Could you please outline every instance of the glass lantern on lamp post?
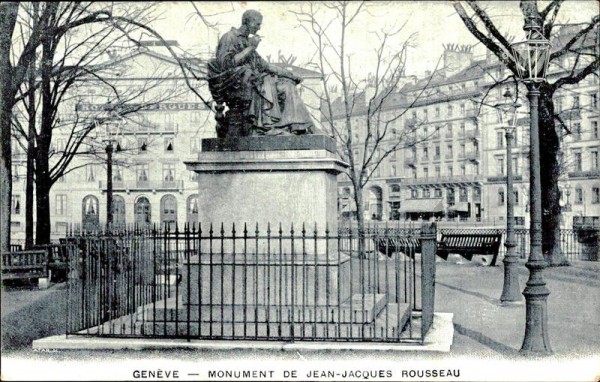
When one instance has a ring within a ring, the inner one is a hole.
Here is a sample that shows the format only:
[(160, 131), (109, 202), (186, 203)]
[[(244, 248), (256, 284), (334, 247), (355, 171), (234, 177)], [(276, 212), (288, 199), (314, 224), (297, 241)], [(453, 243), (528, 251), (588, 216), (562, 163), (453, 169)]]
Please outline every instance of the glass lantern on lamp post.
[(538, 88), (546, 79), (547, 70), (549, 61), (551, 45), (541, 32), (542, 26), (542, 21), (540, 17), (530, 15), (523, 29), (528, 33), (526, 41), (516, 43), (511, 45), (516, 70), (520, 80), (527, 86), (530, 109), (530, 222), (530, 252), (526, 266), (530, 272), (526, 287), (523, 292), (526, 302), (526, 323), (525, 334), (521, 350), (522, 354), (543, 355), (552, 353), (549, 340), (547, 318), (547, 298), (550, 293), (543, 278), (543, 270), (546, 266), (542, 251), (542, 233), (541, 229), (542, 219), (541, 200), (540, 155), (538, 103), (540, 93)]
[(503, 260), (504, 266), (504, 280), (502, 293), (500, 299), (502, 305), (509, 305), (520, 304), (522, 300), (519, 284), (517, 267), (518, 257), (516, 253), (515, 222), (514, 213), (515, 197), (513, 187), (512, 148), (513, 139), (517, 118), (517, 110), (520, 106), (516, 101), (512, 101), (512, 94), (507, 86), (504, 96), (504, 102), (496, 105), (496, 109), (498, 113), (498, 119), (505, 131), (506, 142), (507, 168), (507, 231), (505, 243), (506, 250), (506, 254)]

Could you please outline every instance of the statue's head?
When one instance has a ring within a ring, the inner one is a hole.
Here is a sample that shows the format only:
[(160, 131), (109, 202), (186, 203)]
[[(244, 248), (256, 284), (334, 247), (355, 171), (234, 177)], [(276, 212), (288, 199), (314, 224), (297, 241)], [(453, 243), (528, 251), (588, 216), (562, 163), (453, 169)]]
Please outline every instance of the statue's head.
[(243, 13), (242, 20), (242, 25), (247, 27), (250, 34), (254, 34), (260, 29), (262, 22), (262, 18), (263, 18), (262, 14), (258, 11), (254, 10), (248, 10)]

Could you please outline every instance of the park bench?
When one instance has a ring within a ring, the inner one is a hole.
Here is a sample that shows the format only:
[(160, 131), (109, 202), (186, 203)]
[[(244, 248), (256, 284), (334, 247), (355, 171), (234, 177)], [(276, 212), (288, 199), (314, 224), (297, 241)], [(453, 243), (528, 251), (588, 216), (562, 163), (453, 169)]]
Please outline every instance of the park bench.
[(2, 254), (2, 273), (1, 277), (2, 281), (9, 280), (18, 280), (37, 279), (39, 287), (47, 287), (48, 279), (48, 256), (46, 250), (28, 250), (24, 251), (13, 251)]
[(502, 233), (491, 233), (487, 234), (479, 233), (443, 233), (440, 241), (437, 246), (437, 254), (445, 260), (447, 259), (450, 253), (461, 255), (468, 260), (472, 260), (474, 255), (493, 255), (492, 259), (489, 265), (495, 267), (500, 246)]
[(57, 281), (59, 282), (66, 281), (67, 277), (69, 264), (68, 263), (68, 256), (66, 244), (50, 244), (46, 245), (40, 245), (34, 246), (34, 249), (39, 250), (44, 250), (47, 252), (48, 266), (49, 273), (52, 281)]
[[(489, 266), (495, 266), (501, 242), (501, 233), (486, 234), (444, 233), (437, 245), (437, 255), (446, 260), (451, 253), (460, 255), (471, 261), (474, 255), (491, 255), (492, 259)], [(416, 237), (395, 238), (391, 237), (382, 237), (374, 239), (378, 251), (391, 257), (393, 253), (401, 252), (411, 257), (415, 253), (421, 253), (420, 239)]]

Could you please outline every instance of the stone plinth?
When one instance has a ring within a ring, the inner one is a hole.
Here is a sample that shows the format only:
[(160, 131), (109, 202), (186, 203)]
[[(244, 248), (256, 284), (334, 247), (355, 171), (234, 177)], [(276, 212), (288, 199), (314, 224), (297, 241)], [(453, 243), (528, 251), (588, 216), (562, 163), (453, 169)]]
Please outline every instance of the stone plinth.
[[(203, 140), (203, 152), (199, 153), (197, 162), (185, 162), (189, 170), (198, 173), (199, 201), (199, 221), (202, 225), (203, 232), (207, 232), (212, 224), (215, 237), (221, 235), (221, 224), (226, 235), (231, 237), (234, 225), (238, 252), (248, 241), (241, 240), (246, 226), (248, 236), (255, 236), (258, 228), (259, 235), (266, 236), (269, 224), (272, 238), (278, 237), (281, 225), (282, 236), (290, 236), (293, 225), (294, 237), (301, 238), (304, 224), (307, 237), (313, 237), (315, 228), (320, 236), (324, 236), (327, 227), (332, 235), (337, 234), (337, 175), (348, 166), (335, 155), (335, 140), (326, 136), (310, 135), (312, 136), (247, 137), (236, 140), (223, 140), (215, 139)], [(233, 239), (217, 243), (220, 253), (234, 253)], [(267, 253), (266, 239), (255, 242), (255, 253)], [(323, 239), (316, 244), (317, 253), (325, 254), (327, 245)], [(283, 250), (287, 254), (292, 253), (291, 241), (283, 239)], [(309, 253), (315, 253), (315, 246), (313, 242), (303, 250)], [(208, 243), (204, 242), (202, 252), (209, 252)], [(337, 248), (329, 248), (329, 252), (335, 253)]]
[(183, 266), (182, 284), (180, 289), (182, 296), (182, 304), (201, 305), (205, 306), (214, 305), (260, 305), (277, 307), (286, 306), (312, 306), (319, 305), (336, 306), (348, 300), (350, 296), (348, 281), (350, 277), (350, 257), (340, 254), (326, 256), (320, 255), (290, 256), (258, 254), (245, 256), (239, 254), (235, 256), (229, 255), (195, 256), (190, 259), (190, 263)]

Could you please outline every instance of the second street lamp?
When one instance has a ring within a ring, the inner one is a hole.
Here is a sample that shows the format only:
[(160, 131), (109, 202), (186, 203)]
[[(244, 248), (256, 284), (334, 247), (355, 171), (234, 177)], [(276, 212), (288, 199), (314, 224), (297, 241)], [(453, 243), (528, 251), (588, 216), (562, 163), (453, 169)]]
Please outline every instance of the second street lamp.
[(541, 31), (542, 21), (540, 17), (530, 15), (524, 29), (528, 34), (527, 40), (512, 45), (513, 54), (517, 71), (520, 79), (527, 87), (530, 106), (530, 216), (531, 223), (530, 230), (530, 252), (526, 266), (530, 272), (526, 287), (523, 292), (526, 302), (526, 319), (525, 334), (521, 350), (521, 354), (543, 355), (552, 354), (549, 339), (547, 317), (547, 298), (550, 293), (543, 278), (543, 269), (547, 266), (542, 251), (542, 226), (539, 128), (538, 114), (539, 84), (545, 82), (550, 53), (550, 43), (543, 35)]
[(516, 249), (514, 208), (515, 198), (513, 187), (512, 152), (512, 143), (516, 124), (518, 103), (512, 101), (512, 94), (507, 86), (504, 96), (504, 102), (496, 105), (498, 113), (499, 120), (505, 130), (506, 143), (507, 171), (507, 230), (505, 243), (506, 253), (503, 260), (504, 266), (504, 279), (503, 288), (500, 300), (503, 305), (511, 305), (521, 303), (522, 299), (517, 270), (518, 257), (515, 250)]

